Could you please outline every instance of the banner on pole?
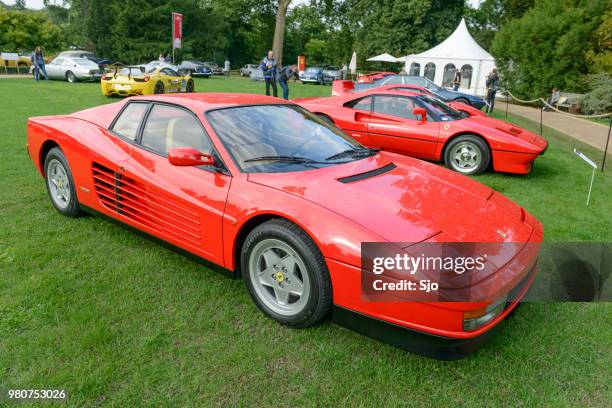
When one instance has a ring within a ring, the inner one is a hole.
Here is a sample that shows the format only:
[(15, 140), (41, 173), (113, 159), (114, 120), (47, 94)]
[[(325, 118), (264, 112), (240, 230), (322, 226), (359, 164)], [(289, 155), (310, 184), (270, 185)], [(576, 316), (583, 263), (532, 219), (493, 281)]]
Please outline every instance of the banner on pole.
[(182, 36), (182, 24), (183, 16), (182, 14), (173, 12), (172, 15), (172, 19), (173, 23), (172, 28), (172, 38), (173, 48), (181, 48)]

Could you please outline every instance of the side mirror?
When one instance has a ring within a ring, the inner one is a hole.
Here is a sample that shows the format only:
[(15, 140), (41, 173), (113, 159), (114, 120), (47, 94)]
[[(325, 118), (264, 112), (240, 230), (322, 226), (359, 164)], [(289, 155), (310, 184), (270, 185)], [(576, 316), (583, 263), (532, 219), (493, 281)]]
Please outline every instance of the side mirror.
[(419, 107), (417, 107), (413, 109), (412, 113), (416, 116), (421, 116), (421, 123), (426, 123), (427, 119), (427, 113), (426, 109)]
[(199, 166), (203, 165), (208, 166), (215, 166), (215, 161), (212, 155), (203, 152), (191, 147), (180, 147), (171, 149), (168, 152), (168, 160), (172, 165), (179, 166)]

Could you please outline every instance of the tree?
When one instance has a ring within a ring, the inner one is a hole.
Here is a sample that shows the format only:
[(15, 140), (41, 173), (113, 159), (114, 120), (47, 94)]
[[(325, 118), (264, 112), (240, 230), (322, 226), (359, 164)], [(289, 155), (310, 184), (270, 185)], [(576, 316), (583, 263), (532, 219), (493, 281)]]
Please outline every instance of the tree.
[(60, 29), (49, 19), (47, 14), (43, 11), (22, 10), (10, 9), (0, 9), (0, 49), (4, 51), (31, 51), (37, 46), (41, 46), (48, 52), (57, 51), (64, 45)]
[(287, 10), (292, 0), (278, 0), (277, 10), (276, 15), (276, 21), (274, 34), (273, 41), (273, 50), (279, 65), (282, 65), (282, 60), (283, 46), (285, 26)]
[(24, 10), (26, 8), (26, 4), (25, 0), (16, 0), (15, 3), (15, 9)]
[(589, 55), (589, 50), (595, 49), (594, 31), (600, 26), (604, 13), (609, 7), (609, 0), (541, 0), (520, 18), (515, 19), (505, 24), (495, 36), (491, 50), (495, 57), (505, 85), (516, 95), (526, 97), (538, 97), (548, 94), (551, 88), (557, 87), (565, 91), (581, 92), (586, 90), (586, 76), (592, 72), (591, 64), (585, 63), (585, 56)]
[(471, 32), (477, 42), (486, 49), (489, 49), (495, 35), (504, 24), (514, 19), (519, 18), (533, 6), (535, 0), (485, 0), (476, 8), (467, 7), (466, 12), (466, 19)]

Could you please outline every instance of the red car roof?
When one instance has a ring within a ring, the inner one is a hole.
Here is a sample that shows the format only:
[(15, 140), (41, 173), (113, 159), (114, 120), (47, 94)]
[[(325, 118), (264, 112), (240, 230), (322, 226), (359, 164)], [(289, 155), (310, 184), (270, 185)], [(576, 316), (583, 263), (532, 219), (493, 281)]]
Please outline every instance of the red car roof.
[(171, 103), (179, 104), (197, 111), (205, 111), (211, 109), (236, 106), (244, 105), (265, 104), (283, 104), (292, 103), (283, 99), (261, 95), (253, 94), (219, 93), (192, 93), (186, 94), (174, 94), (154, 95), (140, 96), (129, 98), (131, 100), (135, 99), (165, 101)]

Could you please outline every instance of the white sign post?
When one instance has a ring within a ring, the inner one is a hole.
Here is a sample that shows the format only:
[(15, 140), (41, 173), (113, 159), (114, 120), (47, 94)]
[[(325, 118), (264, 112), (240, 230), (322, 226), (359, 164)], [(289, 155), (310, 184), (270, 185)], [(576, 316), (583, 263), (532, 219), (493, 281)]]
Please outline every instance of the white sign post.
[(576, 149), (574, 149), (574, 153), (593, 168), (591, 180), (586, 203), (587, 207), (589, 204), (590, 198), (594, 179), (595, 171), (597, 168), (597, 164), (594, 162), (580, 151)]

